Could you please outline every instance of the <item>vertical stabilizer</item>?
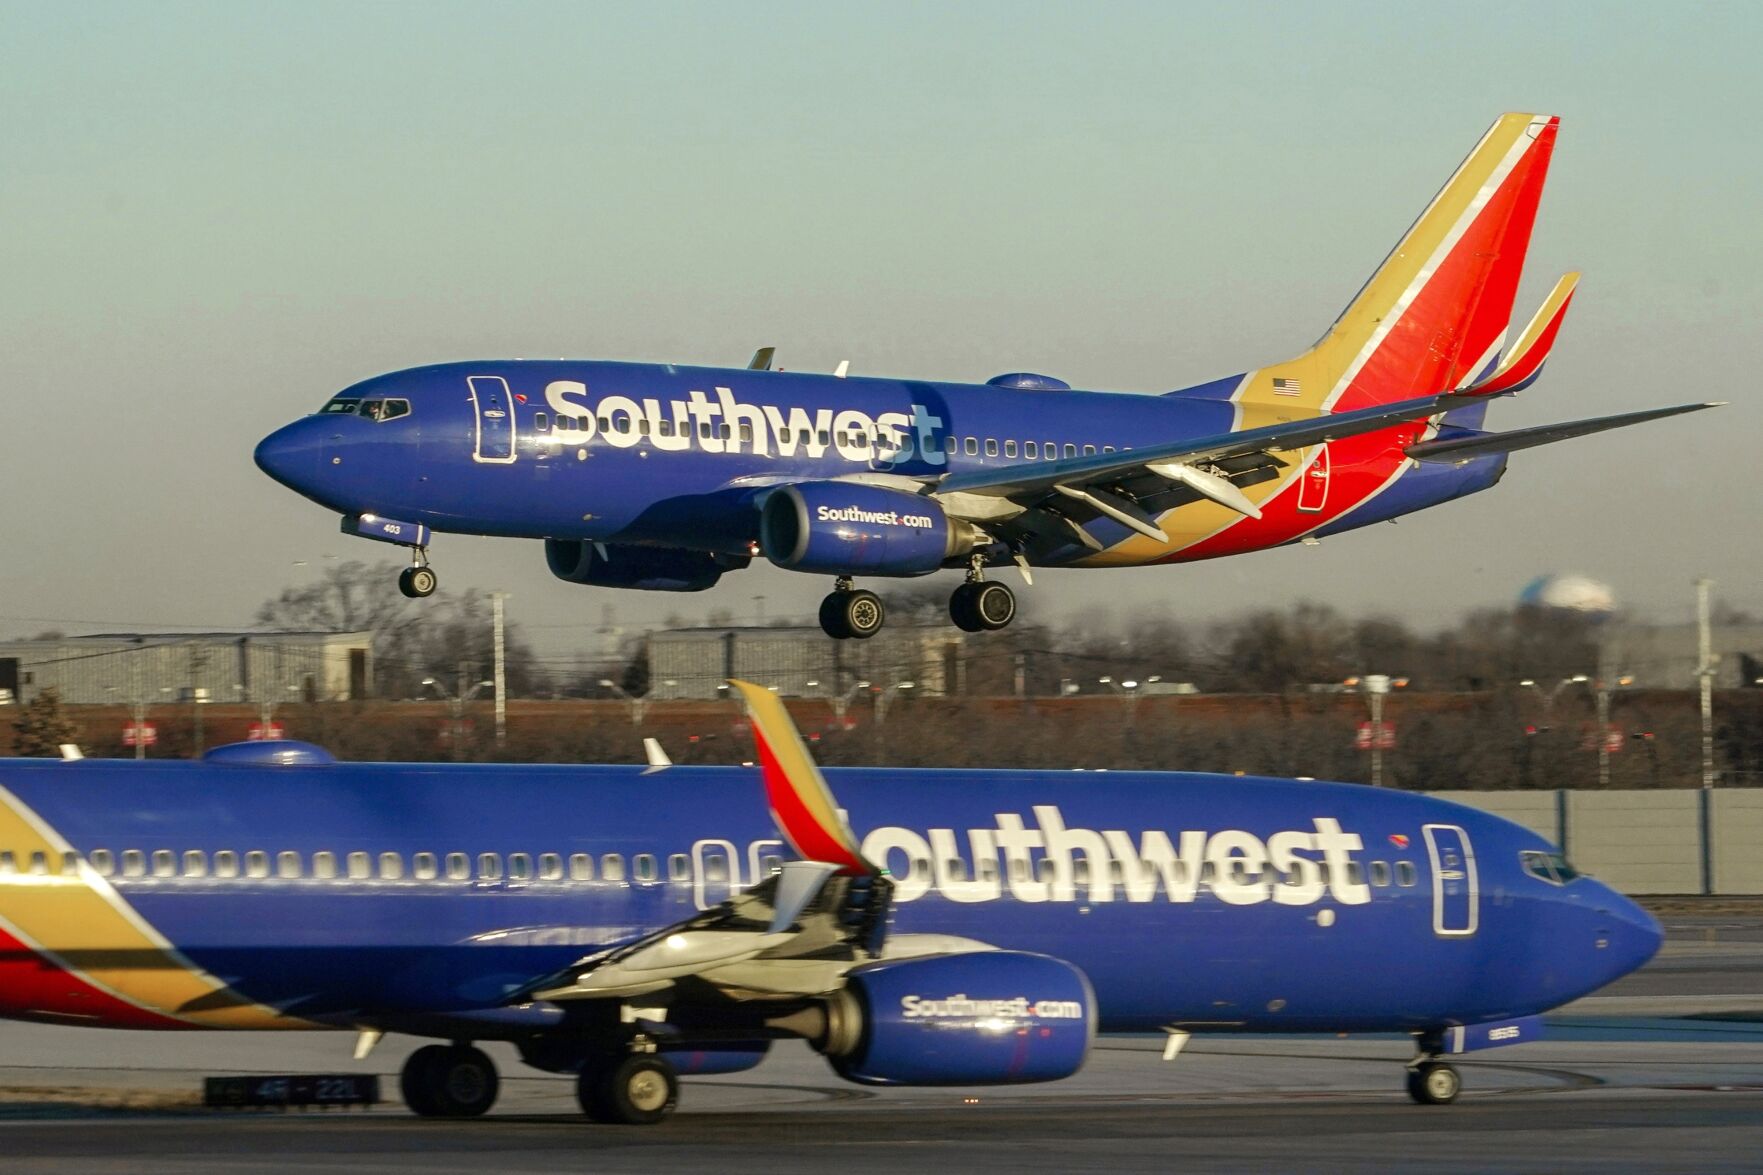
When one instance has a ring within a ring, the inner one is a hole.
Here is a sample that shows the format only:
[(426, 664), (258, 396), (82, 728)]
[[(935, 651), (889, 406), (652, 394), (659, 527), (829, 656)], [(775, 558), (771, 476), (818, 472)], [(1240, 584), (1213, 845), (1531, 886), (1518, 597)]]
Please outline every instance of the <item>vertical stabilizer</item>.
[(1279, 406), (1289, 413), (1348, 411), (1468, 386), (1494, 361), (1502, 347), (1556, 136), (1558, 117), (1517, 113), (1500, 117), (1316, 345), (1298, 358), (1254, 372), (1235, 397), (1246, 406)]

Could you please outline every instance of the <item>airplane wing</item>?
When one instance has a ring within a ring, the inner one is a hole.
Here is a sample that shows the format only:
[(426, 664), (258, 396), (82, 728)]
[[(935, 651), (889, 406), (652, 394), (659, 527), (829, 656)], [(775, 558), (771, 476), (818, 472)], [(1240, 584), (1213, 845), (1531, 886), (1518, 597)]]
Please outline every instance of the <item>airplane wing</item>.
[[(1455, 397), (1447, 393), (1216, 435), (1051, 462), (1033, 462), (947, 475), (929, 490), (952, 515), (997, 520), (998, 508), (975, 499), (1008, 499), (1021, 513), (1032, 509), (1049, 518), (1067, 519), (1070, 507), (1105, 516), (1158, 541), (1167, 542), (1167, 536), (1137, 499), (1145, 495), (1124, 490), (1121, 483), (1134, 479), (1151, 479), (1139, 489), (1164, 490), (1178, 486), (1254, 518), (1261, 513), (1232, 479), (1232, 475), (1284, 463), (1273, 454), (1377, 430), (1447, 411)], [(1099, 545), (1080, 525), (1069, 524), (1070, 535), (1094, 549)]]
[(863, 858), (857, 842), (781, 702), (765, 688), (733, 680), (751, 716), (768, 803), (780, 831), (804, 859), (787, 862), (778, 873), (716, 907), (612, 949), (592, 955), (525, 988), (512, 1002), (536, 999), (562, 1002), (652, 996), (671, 1001), (782, 999), (824, 994), (839, 988), (850, 968), (879, 959), (993, 949), (986, 943), (945, 935), (903, 935), (884, 942), (892, 885), (884, 871)]
[(1473, 458), (1499, 452), (1509, 452), (1548, 444), (1575, 437), (1723, 405), (1721, 402), (1702, 402), (1550, 425), (1538, 426), (1497, 433), (1474, 432), (1451, 436), (1443, 436), (1411, 445), (1406, 450), (1407, 455), (1417, 460), (1439, 463), (1461, 463)]

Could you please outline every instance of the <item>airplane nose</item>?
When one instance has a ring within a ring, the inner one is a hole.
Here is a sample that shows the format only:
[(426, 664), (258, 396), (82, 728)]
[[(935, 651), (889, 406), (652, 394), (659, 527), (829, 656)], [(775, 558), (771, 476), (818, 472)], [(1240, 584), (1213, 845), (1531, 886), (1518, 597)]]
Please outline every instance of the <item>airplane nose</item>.
[(258, 467), (275, 480), (299, 492), (306, 493), (317, 480), (320, 462), (320, 438), (307, 421), (295, 421), (275, 431), (261, 441), (255, 449), (254, 458)]
[(1598, 903), (1599, 931), (1608, 983), (1643, 966), (1657, 954), (1663, 944), (1664, 934), (1661, 924), (1648, 912), (1629, 899), (1612, 890), (1607, 893), (1607, 901)]

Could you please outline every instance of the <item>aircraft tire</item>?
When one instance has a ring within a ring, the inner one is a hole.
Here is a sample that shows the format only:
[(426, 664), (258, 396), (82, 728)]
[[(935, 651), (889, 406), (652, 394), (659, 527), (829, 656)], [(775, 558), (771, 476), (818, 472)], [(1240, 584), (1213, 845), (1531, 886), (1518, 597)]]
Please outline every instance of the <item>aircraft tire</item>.
[(1448, 1064), (1440, 1062), (1425, 1062), (1408, 1071), (1407, 1088), (1410, 1097), (1417, 1103), (1425, 1105), (1446, 1105), (1455, 1101), (1461, 1089), (1461, 1079), (1456, 1069)]
[(631, 1054), (605, 1063), (585, 1065), (578, 1077), (577, 1089), (578, 1099), (585, 1114), (594, 1121), (611, 1124), (646, 1125), (657, 1123), (669, 1116), (677, 1106), (679, 1087), (676, 1072), (666, 1060), (653, 1054)]
[(851, 633), (844, 625), (844, 593), (835, 591), (824, 598), (819, 609), (819, 623), (825, 633), (835, 639), (850, 639)]
[(405, 569), (399, 574), (398, 585), (402, 594), (410, 598), (426, 598), (434, 593), (438, 585), (438, 578), (433, 570), (425, 566), (414, 566)]
[(985, 630), (999, 630), (1007, 626), (1014, 618), (1017, 608), (1014, 593), (1005, 584), (993, 582), (983, 582), (974, 585), (971, 607), (979, 625)]
[(844, 627), (853, 639), (867, 639), (877, 634), (884, 625), (886, 616), (885, 605), (875, 593), (860, 589), (846, 593), (835, 593), (841, 596), (841, 619)]
[(494, 1064), (486, 1054), (472, 1046), (429, 1045), (417, 1050), (407, 1061), (401, 1073), (400, 1088), (407, 1106), (418, 1115), (429, 1117), (459, 1118), (480, 1116), (488, 1111), (495, 1102), (499, 1089), (499, 1080)]
[(958, 628), (968, 632), (985, 631), (975, 602), (977, 584), (965, 583), (955, 589), (950, 599), (949, 609), (951, 618)]

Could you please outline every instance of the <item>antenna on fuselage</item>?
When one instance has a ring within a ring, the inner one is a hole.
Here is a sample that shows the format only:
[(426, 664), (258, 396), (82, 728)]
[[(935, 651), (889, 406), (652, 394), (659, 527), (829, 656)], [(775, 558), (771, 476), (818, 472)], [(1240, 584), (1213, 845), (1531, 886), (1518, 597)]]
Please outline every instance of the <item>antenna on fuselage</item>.
[(748, 370), (771, 370), (776, 349), (773, 345), (757, 348), (748, 366)]

